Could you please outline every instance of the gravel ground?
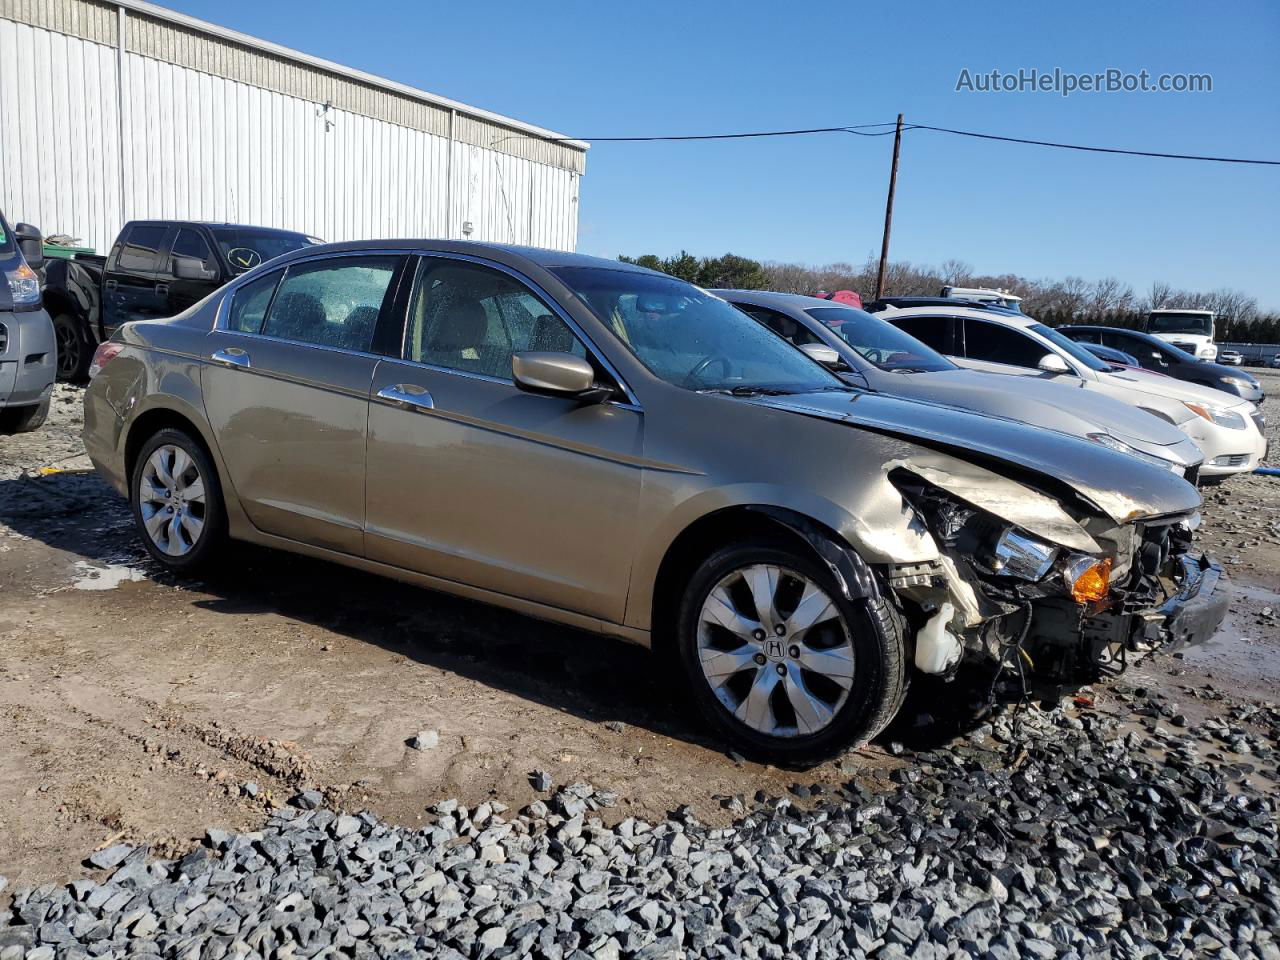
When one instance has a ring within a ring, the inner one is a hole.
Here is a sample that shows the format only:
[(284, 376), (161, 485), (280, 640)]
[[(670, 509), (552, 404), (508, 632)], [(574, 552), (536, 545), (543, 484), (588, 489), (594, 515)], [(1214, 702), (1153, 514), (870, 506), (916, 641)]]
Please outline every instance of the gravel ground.
[[(802, 800), (726, 797), (723, 805), (745, 815), (725, 828), (708, 829), (685, 809), (655, 823), (629, 818), (609, 827), (592, 813), (618, 797), (574, 783), (505, 820), (500, 802), (468, 808), (453, 800), (434, 805), (432, 824), (414, 831), (320, 808), (319, 792), (303, 792), (255, 833), (208, 830), (205, 845), (176, 860), (148, 860), (146, 848), (110, 846), (89, 858), (99, 877), (20, 893), (13, 900), (14, 925), (0, 932), (0, 958), (142, 955), (211, 958), (230, 956), (622, 957), (874, 957), (891, 958), (1280, 957), (1280, 881), (1275, 790), (1254, 779), (1259, 766), (1274, 771), (1280, 740), (1280, 710), (1239, 706), (1189, 735), (1171, 729), (1187, 722), (1163, 696), (1126, 689), (1136, 720), (1098, 715), (1082, 721), (1057, 710), (1002, 717), (948, 748), (913, 755), (911, 767), (894, 771), (892, 789), (792, 790)], [(1207, 763), (1195, 746), (1249, 756), (1249, 763)]]
[[(143, 562), (123, 505), (89, 474), (39, 474), (36, 468), (80, 469), (78, 389), (60, 386), (48, 428), (5, 441), (0, 458), (0, 729), (0, 890), (0, 960), (92, 956), (233, 956), (650, 957), (1280, 957), (1277, 837), (1280, 729), (1280, 480), (1246, 476), (1207, 490), (1201, 541), (1228, 563), (1236, 598), (1220, 636), (1207, 645), (1152, 659), (1057, 706), (982, 714), (956, 684), (941, 691), (918, 686), (900, 721), (880, 743), (797, 776), (728, 757), (661, 694), (667, 683), (642, 654), (498, 611), (269, 552), (251, 551), (228, 577), (191, 585), (167, 580)], [(1280, 404), (1268, 402), (1272, 434), (1280, 427)]]

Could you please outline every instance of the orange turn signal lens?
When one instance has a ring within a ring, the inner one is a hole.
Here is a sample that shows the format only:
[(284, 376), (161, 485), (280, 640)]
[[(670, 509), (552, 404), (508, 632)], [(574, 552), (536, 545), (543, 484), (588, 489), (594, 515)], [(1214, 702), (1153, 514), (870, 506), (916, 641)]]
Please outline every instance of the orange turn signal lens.
[(1083, 556), (1074, 559), (1066, 566), (1065, 577), (1073, 599), (1080, 604), (1094, 604), (1106, 599), (1109, 593), (1109, 582), (1112, 566), (1112, 560), (1109, 556), (1100, 560), (1092, 557)]

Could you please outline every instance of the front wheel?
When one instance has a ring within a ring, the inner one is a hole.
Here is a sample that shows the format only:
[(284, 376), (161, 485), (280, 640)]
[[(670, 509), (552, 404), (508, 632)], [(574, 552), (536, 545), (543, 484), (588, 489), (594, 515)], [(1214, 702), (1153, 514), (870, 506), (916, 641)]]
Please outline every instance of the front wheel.
[(225, 516), (218, 477), (212, 463), (203, 446), (182, 430), (167, 428), (157, 432), (143, 446), (134, 465), (131, 477), (130, 498), (136, 526), (150, 555), (169, 570), (186, 573), (204, 565), (220, 548), (225, 537)]
[(905, 661), (899, 616), (881, 597), (849, 601), (842, 595), (829, 569), (791, 548), (763, 543), (725, 547), (708, 558), (693, 575), (681, 604), (678, 627), (679, 656), (694, 697), (705, 717), (746, 755), (791, 764), (805, 764), (824, 760), (847, 746), (864, 743), (886, 726), (901, 703), (905, 679)]
[(45, 423), (50, 409), (51, 398), (47, 397), (40, 403), (33, 406), (29, 406), (0, 409), (0, 434), (16, 434), (34, 431)]

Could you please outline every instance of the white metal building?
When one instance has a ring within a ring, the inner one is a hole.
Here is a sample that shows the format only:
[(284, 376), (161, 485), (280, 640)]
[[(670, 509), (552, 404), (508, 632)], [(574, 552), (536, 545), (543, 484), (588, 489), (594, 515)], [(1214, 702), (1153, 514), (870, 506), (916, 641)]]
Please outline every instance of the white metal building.
[(585, 170), (585, 143), (239, 33), (137, 0), (0, 0), (0, 206), (11, 221), (28, 220), (48, 234), (69, 234), (105, 253), (123, 223), (136, 217), (215, 220), (294, 229), (329, 240), (393, 237), (438, 237), (523, 243), (572, 251), (577, 243), (579, 180)]

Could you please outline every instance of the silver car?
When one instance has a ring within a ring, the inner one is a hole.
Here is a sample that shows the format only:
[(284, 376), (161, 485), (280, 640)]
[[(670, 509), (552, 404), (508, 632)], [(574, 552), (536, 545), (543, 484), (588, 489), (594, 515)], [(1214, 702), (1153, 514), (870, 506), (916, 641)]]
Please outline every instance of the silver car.
[(965, 658), (1051, 681), (1089, 679), (1121, 665), (1126, 651), (1172, 639), (1204, 639), (1217, 627), (1227, 603), (1216, 564), (1190, 548), (1200, 496), (1183, 478), (1101, 445), (1008, 421), (855, 389), (717, 297), (674, 278), (626, 264), (558, 252), (448, 241), (379, 241), (308, 248), (259, 266), (173, 319), (131, 323), (99, 348), (85, 402), (85, 445), (99, 472), (130, 501), (141, 540), (158, 563), (181, 573), (215, 561), (228, 536), (331, 560), (656, 648), (714, 725), (741, 750), (790, 762), (812, 761), (873, 736), (895, 715), (911, 674), (950, 675)]
[(954, 406), (1071, 434), (1130, 454), (1194, 479), (1204, 456), (1194, 442), (1173, 424), (1131, 405), (1100, 394), (1092, 394), (1061, 384), (1023, 378), (1016, 380), (996, 374), (961, 368), (916, 338), (870, 313), (818, 298), (774, 292), (724, 289), (712, 291), (816, 358), (827, 361), (844, 380), (879, 392)]

